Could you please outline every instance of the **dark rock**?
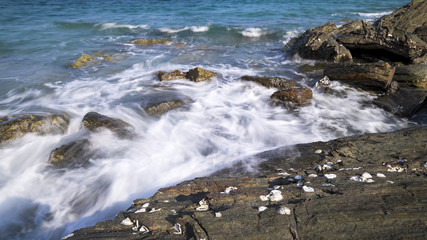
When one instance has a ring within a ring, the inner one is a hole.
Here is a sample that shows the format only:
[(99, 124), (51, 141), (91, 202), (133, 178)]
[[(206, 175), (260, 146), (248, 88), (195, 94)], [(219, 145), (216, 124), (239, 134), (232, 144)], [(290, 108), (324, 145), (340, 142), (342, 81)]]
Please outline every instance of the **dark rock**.
[(88, 159), (94, 154), (88, 150), (89, 141), (86, 137), (82, 139), (76, 140), (66, 144), (64, 144), (57, 148), (52, 151), (49, 158), (49, 162), (57, 166), (63, 167), (68, 166), (75, 166), (81, 164), (86, 164)]
[[(106, 239), (241, 239), (369, 239), (374, 236), (380, 239), (424, 239), (427, 202), (425, 187), (427, 173), (424, 165), (427, 160), (427, 127), (417, 127), (389, 133), (369, 134), (358, 137), (341, 138), (328, 142), (319, 142), (286, 147), (264, 153), (265, 161), (258, 166), (262, 175), (237, 177), (214, 176), (186, 181), (175, 186), (161, 189), (151, 198), (135, 200), (129, 209), (118, 214), (115, 219), (99, 223), (92, 227), (77, 230), (67, 239), (71, 240), (100, 238)], [(306, 180), (305, 184), (313, 188), (314, 192), (304, 192), (295, 181), (289, 182), (297, 175)], [(351, 180), (351, 176), (360, 176), (365, 172), (371, 173), (373, 182), (369, 183)], [(317, 172), (318, 177), (308, 177), (315, 165), (323, 165), (329, 162), (331, 167)], [(207, 211), (197, 211), (201, 200), (205, 200), (208, 207)], [(270, 198), (273, 189), (283, 198)], [(134, 224), (129, 226), (121, 224), (127, 217)], [(334, 173), (336, 178), (329, 180), (323, 175)], [(377, 177), (374, 173), (383, 173), (387, 178)], [(140, 231), (142, 225), (150, 231), (146, 233)], [(390, 172), (400, 168), (408, 170), (400, 172)], [(319, 149), (328, 154), (314, 153)], [(265, 207), (265, 211), (258, 211), (261, 206)]]
[(408, 65), (404, 66), (397, 66), (396, 69), (395, 73), (393, 77), (393, 80), (398, 82), (400, 85), (417, 87), (418, 88), (427, 89), (427, 65)]
[(389, 86), (393, 77), (395, 71), (395, 67), (393, 67), (389, 64), (384, 62), (372, 63), (368, 64), (358, 63), (341, 63), (331, 64), (327, 65), (324, 69), (324, 75), (329, 77), (332, 80), (337, 80), (353, 84), (362, 88), (373, 89), (381, 89), (386, 90)]
[(165, 39), (137, 39), (133, 40), (129, 43), (140, 45), (147, 46), (151, 46), (157, 44), (161, 44), (165, 45), (170, 43), (170, 41)]
[(338, 29), (338, 33), (336, 34), (343, 34), (361, 30), (368, 28), (371, 28), (370, 24), (362, 20), (353, 20), (355, 21), (351, 21), (345, 24)]
[(374, 103), (380, 107), (398, 116), (403, 117), (412, 117), (419, 110), (425, 105), (427, 104), (427, 90), (420, 90), (409, 88), (402, 88), (402, 86), (399, 90), (394, 93), (390, 93), (380, 97), (374, 100)]
[(173, 72), (164, 72), (160, 71), (158, 74), (160, 81), (165, 81), (178, 79), (182, 79), (186, 78), (186, 73), (184, 73), (178, 70), (174, 70)]
[(283, 49), (284, 52), (290, 55), (298, 54), (301, 57), (307, 59), (320, 60), (324, 60), (334, 62), (345, 62), (352, 61), (352, 56), (349, 50), (340, 44), (336, 42), (332, 35), (338, 33), (337, 27), (332, 23), (327, 23), (329, 24), (312, 29), (307, 30), (306, 32), (299, 36), (290, 40)]
[(310, 102), (312, 98), (312, 90), (308, 88), (304, 87), (300, 87), (302, 88), (295, 88), (277, 91), (271, 96), (272, 99), (279, 100), (285, 102), (289, 102), (299, 104), (306, 104)]
[(131, 125), (119, 119), (113, 118), (94, 112), (88, 112), (84, 117), (82, 121), (84, 128), (88, 129), (90, 131), (95, 131), (100, 129), (101, 128), (106, 128), (118, 135), (120, 137), (130, 137), (133, 135), (132, 130), (131, 132), (132, 127)]
[(66, 114), (48, 114), (44, 115), (40, 114), (21, 114), (19, 115), (6, 116), (0, 118), (0, 143), (10, 141), (22, 136), (28, 133), (49, 134), (63, 134), (68, 127), (70, 117)]
[(270, 88), (272, 87), (277, 88), (281, 90), (292, 88), (298, 85), (297, 81), (287, 80), (283, 78), (275, 77), (256, 77), (246, 76), (242, 76), (241, 80), (252, 81), (258, 83), (266, 87)]
[(186, 78), (192, 81), (198, 82), (203, 81), (207, 81), (211, 79), (212, 77), (216, 75), (215, 73), (201, 68), (200, 67), (196, 67), (196, 68), (189, 70), (186, 74)]
[(425, 42), (427, 42), (427, 26), (422, 26), (415, 29), (414, 33), (421, 39)]
[(154, 116), (158, 116), (163, 114), (167, 112), (181, 107), (190, 102), (190, 99), (186, 99), (180, 100), (182, 99), (175, 99), (177, 100), (172, 100), (159, 103), (151, 105), (146, 107), (145, 110), (148, 115)]

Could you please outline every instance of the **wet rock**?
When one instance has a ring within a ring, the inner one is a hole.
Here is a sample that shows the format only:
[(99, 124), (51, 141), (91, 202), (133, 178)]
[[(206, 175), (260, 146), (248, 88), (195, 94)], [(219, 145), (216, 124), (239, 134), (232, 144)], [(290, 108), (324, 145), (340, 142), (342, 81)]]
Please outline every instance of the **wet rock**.
[(191, 101), (190, 99), (186, 99), (180, 100), (182, 99), (178, 99), (176, 100), (172, 100), (159, 103), (151, 105), (146, 107), (145, 110), (148, 115), (154, 116), (158, 116), (163, 114), (169, 111), (179, 108), (183, 106)]
[(414, 33), (421, 39), (425, 42), (427, 42), (427, 26), (421, 26), (416, 29), (415, 29)]
[(28, 133), (49, 134), (61, 134), (65, 132), (68, 127), (70, 118), (67, 114), (48, 114), (44, 115), (40, 114), (18, 114), (20, 115), (5, 116), (0, 118), (0, 143), (10, 141), (22, 136)]
[(88, 129), (90, 131), (95, 131), (101, 128), (106, 128), (110, 130), (116, 134), (120, 137), (131, 137), (133, 134), (132, 130), (131, 132), (132, 127), (131, 125), (119, 119), (113, 118), (94, 112), (88, 112), (84, 117), (82, 121), (84, 128)]
[(54, 149), (51, 153), (49, 158), (49, 162), (57, 166), (62, 166), (60, 167), (69, 166), (76, 166), (80, 164), (86, 164), (87, 160), (94, 154), (89, 151), (87, 147), (89, 144), (89, 140), (85, 138), (77, 140), (64, 144), (59, 147)]
[(427, 65), (407, 65), (403, 66), (397, 66), (396, 69), (395, 73), (393, 77), (393, 80), (398, 82), (400, 86), (410, 86), (425, 89), (427, 89)]
[(91, 56), (87, 54), (84, 54), (78, 58), (71, 66), (73, 68), (79, 68), (96, 59), (96, 57)]
[(324, 71), (324, 75), (329, 77), (332, 80), (337, 80), (352, 84), (362, 88), (369, 89), (379, 89), (386, 90), (389, 86), (393, 77), (395, 71), (395, 67), (393, 67), (389, 64), (384, 62), (372, 63), (368, 64), (360, 63), (343, 63), (329, 64), (325, 67)]
[(355, 21), (351, 21), (345, 24), (339, 28), (337, 34), (343, 34), (356, 31), (362, 30), (367, 28), (371, 28), (371, 25), (368, 23), (362, 20), (353, 20)]
[(272, 99), (279, 100), (285, 102), (289, 102), (299, 104), (306, 104), (310, 102), (312, 98), (312, 90), (308, 88), (304, 87), (300, 87), (302, 88), (294, 88), (285, 90), (281, 90), (274, 93), (271, 97)]
[(196, 68), (189, 70), (186, 74), (186, 78), (192, 81), (198, 82), (203, 81), (207, 81), (211, 79), (212, 77), (216, 75), (215, 73), (201, 68), (200, 67), (196, 67)]
[(184, 73), (178, 70), (174, 70), (173, 72), (164, 72), (160, 71), (158, 74), (158, 79), (159, 77), (160, 81), (165, 81), (178, 79), (182, 79), (186, 78), (186, 73)]
[(338, 30), (335, 24), (331, 23), (312, 29), (309, 29), (301, 35), (297, 37), (292, 39), (287, 43), (283, 49), (284, 52), (290, 55), (294, 55), (297, 54), (301, 57), (307, 59), (320, 60), (324, 60), (334, 62), (345, 62), (352, 61), (352, 56), (349, 50), (340, 44), (334, 39), (332, 35), (338, 33)]
[(137, 39), (133, 40), (129, 43), (140, 45), (147, 46), (151, 46), (157, 44), (161, 44), (166, 45), (170, 43), (170, 41), (165, 39)]
[(398, 91), (381, 96), (374, 100), (374, 103), (380, 107), (398, 116), (403, 117), (411, 117), (415, 114), (427, 104), (427, 90), (418, 89), (406, 88), (401, 87)]
[(270, 88), (272, 87), (277, 88), (281, 90), (289, 89), (294, 87), (298, 85), (297, 81), (287, 80), (283, 78), (275, 77), (256, 77), (246, 76), (242, 76), (241, 80), (252, 81), (258, 83), (266, 87)]

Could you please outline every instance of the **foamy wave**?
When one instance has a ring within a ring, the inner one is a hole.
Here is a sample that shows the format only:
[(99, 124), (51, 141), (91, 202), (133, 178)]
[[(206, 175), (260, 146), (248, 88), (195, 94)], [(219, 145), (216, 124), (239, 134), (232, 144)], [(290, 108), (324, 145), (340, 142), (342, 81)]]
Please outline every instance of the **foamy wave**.
[(191, 31), (196, 32), (205, 32), (209, 30), (209, 26), (192, 26), (191, 29)]
[(160, 31), (168, 33), (176, 33), (188, 30), (191, 30), (193, 32), (205, 32), (209, 30), (209, 26), (193, 26), (189, 27), (187, 26), (183, 28), (180, 28), (176, 29), (167, 27), (165, 28), (159, 28)]
[(371, 18), (378, 18), (388, 14), (392, 13), (392, 11), (387, 11), (385, 12), (369, 13), (358, 13), (356, 14), (362, 17)]
[(99, 23), (94, 25), (97, 27), (100, 26), (100, 30), (104, 30), (114, 28), (123, 28), (136, 29), (138, 28), (147, 29), (150, 27), (147, 25), (143, 25), (145, 24), (139, 25), (122, 24), (112, 23)]
[(243, 36), (248, 37), (259, 37), (265, 34), (265, 32), (260, 28), (248, 28), (246, 29), (242, 32), (242, 34)]
[(283, 38), (285, 39), (281, 42), (285, 45), (293, 38), (297, 36), (300, 32), (301, 31), (295, 30), (290, 30), (292, 31), (288, 31), (284, 34)]

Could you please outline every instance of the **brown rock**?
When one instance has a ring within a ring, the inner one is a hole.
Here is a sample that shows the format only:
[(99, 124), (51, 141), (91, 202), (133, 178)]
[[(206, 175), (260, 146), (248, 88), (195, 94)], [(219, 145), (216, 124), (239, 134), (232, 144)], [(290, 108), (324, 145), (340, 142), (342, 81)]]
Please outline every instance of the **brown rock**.
[(256, 77), (246, 76), (242, 76), (241, 80), (251, 81), (256, 82), (266, 87), (270, 88), (272, 87), (277, 88), (281, 90), (292, 88), (298, 85), (296, 81), (289, 80), (283, 79), (285, 78), (273, 77)]
[(423, 106), (427, 105), (427, 90), (416, 89), (408, 88), (404, 88), (402, 86), (399, 90), (393, 93), (389, 93), (374, 100), (374, 103), (380, 107), (398, 116), (403, 117), (411, 117), (420, 110)]
[(302, 88), (294, 88), (275, 92), (270, 98), (275, 99), (286, 102), (290, 102), (298, 104), (305, 104), (309, 103), (312, 98), (312, 93), (311, 89), (304, 87), (300, 87)]
[(131, 125), (119, 119), (109, 117), (95, 112), (88, 112), (84, 117), (82, 121), (84, 128), (88, 129), (90, 131), (95, 131), (100, 129), (101, 128), (106, 128), (117, 134), (118, 136), (123, 137), (130, 137), (134, 134), (129, 130), (133, 127)]
[(181, 107), (190, 102), (190, 100), (188, 99), (180, 100), (182, 99), (178, 99), (176, 100), (172, 100), (159, 103), (151, 105), (146, 107), (145, 110), (148, 115), (154, 116), (158, 116), (163, 114), (167, 112)]
[(372, 63), (368, 64), (356, 63), (344, 63), (330, 64), (325, 66), (324, 71), (324, 75), (329, 77), (331, 81), (332, 80), (337, 80), (353, 84), (357, 86), (362, 88), (373, 89), (381, 89), (386, 90), (389, 86), (393, 77), (396, 68), (387, 63), (383, 62), (381, 63)]
[(170, 80), (181, 79), (186, 78), (186, 73), (184, 73), (178, 70), (174, 70), (173, 72), (164, 72), (160, 71), (158, 74), (160, 81), (166, 81)]
[(161, 44), (165, 45), (170, 43), (170, 41), (165, 39), (137, 39), (133, 40), (129, 43), (140, 45), (147, 46), (151, 46), (157, 44)]
[(423, 65), (419, 64), (421, 65), (415, 65), (397, 66), (396, 69), (395, 73), (393, 77), (393, 80), (398, 82), (401, 85), (406, 86), (410, 86), (425, 89), (427, 89), (427, 65)]
[(96, 57), (91, 56), (87, 54), (84, 54), (78, 58), (71, 66), (73, 68), (79, 68), (96, 59)]
[[(85, 163), (89, 158), (92, 154), (86, 149), (89, 144), (89, 140), (84, 138), (79, 140), (73, 141), (69, 143), (61, 145), (60, 147), (54, 149), (51, 153), (49, 158), (49, 162), (58, 166), (75, 165)], [(86, 155), (85, 159), (82, 158)]]
[(201, 68), (200, 67), (196, 67), (196, 68), (189, 70), (186, 74), (186, 78), (192, 81), (198, 82), (203, 81), (207, 81), (211, 79), (212, 77), (216, 75), (215, 73)]

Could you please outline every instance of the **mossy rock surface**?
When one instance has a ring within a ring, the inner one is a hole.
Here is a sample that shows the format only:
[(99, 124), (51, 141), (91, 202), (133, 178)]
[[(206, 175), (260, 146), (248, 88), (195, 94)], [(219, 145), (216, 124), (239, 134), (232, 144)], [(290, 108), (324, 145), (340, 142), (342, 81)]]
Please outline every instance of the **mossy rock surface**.
[(87, 63), (92, 61), (96, 59), (97, 58), (90, 55), (86, 54), (84, 54), (78, 58), (71, 66), (73, 68), (78, 68), (82, 67), (87, 64)]
[(106, 128), (110, 130), (116, 134), (120, 137), (131, 137), (133, 134), (132, 130), (132, 126), (124, 121), (116, 118), (112, 118), (98, 113), (96, 112), (88, 112), (84, 117), (82, 121), (84, 128), (88, 129), (90, 131), (96, 131), (102, 128)]
[(166, 39), (137, 39), (133, 40), (129, 43), (140, 45), (147, 46), (151, 46), (157, 44), (159, 44), (166, 45), (170, 43), (170, 41)]

